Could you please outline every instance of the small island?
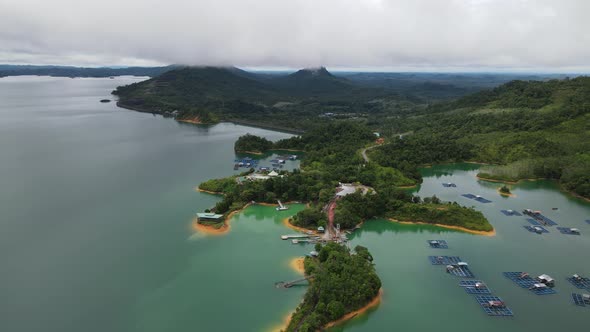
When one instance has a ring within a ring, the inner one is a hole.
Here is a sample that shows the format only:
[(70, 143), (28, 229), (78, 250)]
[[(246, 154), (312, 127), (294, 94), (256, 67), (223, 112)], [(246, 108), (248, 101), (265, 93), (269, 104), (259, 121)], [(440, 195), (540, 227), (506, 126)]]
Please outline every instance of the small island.
[(514, 196), (511, 192), (509, 187), (506, 185), (504, 185), (498, 189), (498, 191), (500, 194), (500, 195), (509, 197)]
[(330, 327), (354, 317), (369, 309), (378, 305), (381, 293), (381, 281), (376, 272), (373, 263), (373, 258), (367, 248), (357, 245), (352, 252), (345, 246), (332, 242), (322, 246), (316, 244), (317, 257), (306, 257), (304, 263), (305, 274), (310, 281), (310, 285), (302, 303), (297, 308), (284, 331), (293, 331), (308, 332), (321, 330)]

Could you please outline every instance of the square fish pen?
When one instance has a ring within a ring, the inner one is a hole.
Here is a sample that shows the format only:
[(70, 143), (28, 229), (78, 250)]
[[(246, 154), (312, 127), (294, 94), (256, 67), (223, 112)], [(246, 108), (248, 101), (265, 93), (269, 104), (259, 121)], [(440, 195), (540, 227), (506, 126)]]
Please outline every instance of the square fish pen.
[(444, 240), (427, 240), (427, 242), (431, 248), (440, 249), (448, 249), (448, 245), (446, 241)]
[(537, 295), (543, 295), (554, 294), (557, 292), (553, 288), (547, 287), (536, 287), (534, 286), (542, 284), (528, 275), (524, 276), (524, 272), (503, 272), (503, 275), (507, 278), (511, 280), (521, 287), (529, 290)]
[(456, 264), (450, 265), (446, 268), (448, 273), (458, 277), (467, 278), (474, 278), (474, 275), (470, 270), (466, 262), (459, 262)]
[(500, 210), (501, 212), (502, 213), (507, 216), (522, 216), (522, 214), (514, 210)]
[(571, 284), (580, 289), (588, 289), (590, 292), (590, 278), (577, 276), (579, 277), (577, 278), (574, 276), (570, 277), (567, 278), (567, 279)]
[(590, 306), (590, 295), (587, 294), (571, 293), (571, 297), (574, 304), (580, 306), (584, 307), (586, 306)]
[(447, 265), (456, 264), (460, 262), (461, 261), (460, 257), (456, 256), (428, 256), (429, 259), (432, 265)]
[(581, 235), (580, 231), (576, 228), (562, 227), (556, 227), (557, 231), (558, 229), (560, 233), (570, 235)]
[(459, 285), (464, 288), (467, 293), (470, 294), (475, 294), (480, 295), (491, 294), (491, 291), (483, 281), (477, 280), (462, 280)]
[(545, 233), (549, 233), (549, 231), (543, 227), (541, 226), (533, 226), (525, 225), (527, 226), (522, 226), (530, 232), (533, 233), (541, 234)]
[(501, 298), (496, 296), (486, 295), (477, 295), (476, 300), (487, 314), (491, 316), (513, 316), (512, 310), (505, 305)]

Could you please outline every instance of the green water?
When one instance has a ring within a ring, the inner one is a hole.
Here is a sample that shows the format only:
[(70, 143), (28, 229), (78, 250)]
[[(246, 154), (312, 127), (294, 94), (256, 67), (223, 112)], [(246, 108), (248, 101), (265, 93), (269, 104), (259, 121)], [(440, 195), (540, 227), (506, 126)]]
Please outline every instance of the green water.
[[(570, 303), (570, 292), (581, 292), (564, 279), (574, 273), (590, 275), (590, 225), (583, 221), (590, 218), (590, 204), (560, 192), (556, 184), (548, 181), (526, 182), (513, 186), (512, 191), (517, 197), (503, 198), (496, 191), (500, 184), (479, 181), (475, 178), (477, 166), (463, 164), (439, 166), (423, 170), (424, 182), (415, 192), (422, 197), (435, 194), (444, 201), (454, 201), (467, 206), (473, 206), (484, 213), (496, 229), (497, 235), (493, 237), (471, 235), (430, 226), (393, 224), (382, 220), (368, 221), (356, 235), (351, 244), (361, 244), (370, 248), (385, 290), (384, 301), (378, 309), (363, 319), (345, 326), (345, 331), (379, 331), (387, 327), (394, 327), (402, 331), (425, 331), (429, 330), (460, 331), (554, 331), (566, 328), (585, 330), (590, 322), (590, 309), (577, 307)], [(486, 316), (472, 297), (458, 287), (458, 278), (445, 274), (443, 267), (430, 265), (426, 256), (439, 254), (456, 255), (467, 261), (478, 279), (484, 280), (495, 295), (502, 297), (515, 313), (514, 318), (498, 318)], [(578, 227), (583, 236), (562, 235), (552, 227), (549, 234), (537, 235), (526, 231), (522, 226), (528, 224), (524, 217), (507, 217), (500, 213), (500, 209), (521, 210), (525, 208), (537, 209), (563, 226)], [(556, 279), (558, 294), (538, 296), (518, 287), (502, 275), (502, 271), (527, 271), (533, 275), (547, 273)], [(446, 239), (451, 247), (447, 250), (430, 249), (425, 242), (430, 239)], [(483, 204), (461, 197), (463, 193), (477, 194), (494, 201), (488, 204)], [(454, 182), (458, 188), (443, 188), (442, 182)], [(552, 206), (560, 209), (553, 211)]]
[[(288, 265), (290, 259), (313, 249), (278, 239), (281, 234), (291, 233), (280, 221), (303, 207), (294, 204), (289, 211), (277, 212), (272, 207), (252, 206), (232, 219), (231, 232), (223, 236), (207, 236), (191, 230), (192, 215), (216, 203), (217, 197), (193, 191), (202, 180), (233, 174), (233, 143), (238, 136), (249, 132), (275, 140), (289, 135), (225, 123), (206, 127), (179, 124), (169, 119), (118, 109), (113, 103), (99, 104), (116, 85), (131, 83), (139, 78), (95, 79), (74, 79), (23, 77), (0, 79), (0, 263), (0, 331), (265, 331), (278, 324), (301, 300), (305, 287), (277, 291), (273, 282), (299, 277)], [(424, 169), (425, 180), (417, 193), (422, 196), (436, 195), (442, 199), (475, 206), (487, 216), (498, 232), (495, 237), (475, 236), (428, 226), (400, 225), (381, 220), (368, 221), (352, 240), (352, 245), (361, 244), (370, 248), (385, 290), (383, 303), (374, 311), (333, 330), (360, 331), (427, 331), (552, 331), (565, 328), (584, 329), (590, 322), (590, 309), (574, 307), (568, 299), (574, 288), (563, 279), (575, 272), (590, 275), (590, 226), (583, 221), (590, 218), (590, 204), (561, 193), (553, 182), (527, 182), (514, 186), (515, 198), (501, 198), (496, 192), (497, 184), (477, 182), (473, 165), (454, 165)], [(487, 318), (472, 298), (457, 286), (458, 280), (428, 263), (426, 256), (440, 253), (458, 255), (470, 263), (473, 272), (512, 307), (515, 318)], [(561, 225), (581, 228), (582, 236), (565, 236), (555, 231), (541, 236), (524, 231), (524, 217), (505, 217), (499, 209), (540, 209)], [(547, 273), (556, 278), (558, 294), (539, 297), (519, 288), (503, 277), (500, 272), (523, 270), (536, 274)], [(446, 239), (452, 248), (445, 251), (426, 248), (426, 239)], [(459, 196), (468, 192), (492, 199), (493, 203), (481, 204)], [(459, 188), (443, 188), (441, 182), (456, 182)]]
[(191, 223), (194, 213), (215, 204), (217, 197), (193, 191), (196, 185), (207, 179), (232, 174), (234, 161), (233, 144), (237, 137), (248, 132), (274, 139), (285, 138), (287, 134), (229, 124), (206, 127), (179, 124), (170, 119), (119, 109), (112, 103), (99, 103), (116, 85), (132, 83), (138, 78), (84, 79), (22, 77), (0, 79), (0, 263), (0, 332), (71, 331), (257, 331), (278, 323), (300, 300), (303, 288), (279, 293), (273, 287), (274, 282), (298, 276), (287, 265), (289, 259), (302, 251), (281, 241), (278, 236), (286, 232), (279, 219), (295, 212), (297, 208), (277, 214), (273, 208), (254, 208), (239, 216), (226, 237), (206, 238), (193, 234)]

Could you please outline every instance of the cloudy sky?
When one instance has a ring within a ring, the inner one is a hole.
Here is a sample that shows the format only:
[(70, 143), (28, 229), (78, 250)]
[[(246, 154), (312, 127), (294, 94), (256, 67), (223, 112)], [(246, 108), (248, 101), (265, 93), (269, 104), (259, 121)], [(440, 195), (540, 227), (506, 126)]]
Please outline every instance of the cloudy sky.
[(154, 65), (175, 63), (197, 65), (233, 65), (262, 68), (294, 68), (323, 65), (332, 68), (374, 68), (388, 70), (411, 70), (472, 71), (476, 70), (533, 71), (590, 71), (590, 0), (253, 0), (0, 0), (0, 63), (84, 65), (89, 66), (112, 65)]

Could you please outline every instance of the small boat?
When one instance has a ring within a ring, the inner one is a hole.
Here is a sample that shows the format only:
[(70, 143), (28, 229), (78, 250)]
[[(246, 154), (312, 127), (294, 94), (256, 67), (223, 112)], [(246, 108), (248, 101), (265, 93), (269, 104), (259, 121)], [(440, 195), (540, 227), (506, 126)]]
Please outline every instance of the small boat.
[(239, 165), (237, 164), (234, 165), (234, 170), (238, 170), (239, 169)]
[(559, 210), (557, 209), (559, 208), (556, 207), (552, 208), (552, 210)]

